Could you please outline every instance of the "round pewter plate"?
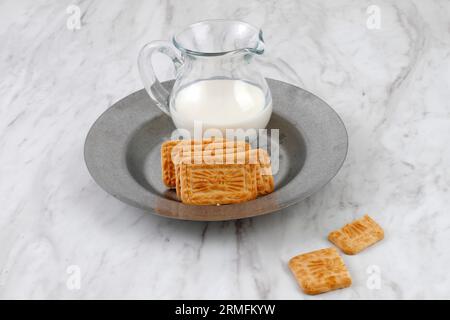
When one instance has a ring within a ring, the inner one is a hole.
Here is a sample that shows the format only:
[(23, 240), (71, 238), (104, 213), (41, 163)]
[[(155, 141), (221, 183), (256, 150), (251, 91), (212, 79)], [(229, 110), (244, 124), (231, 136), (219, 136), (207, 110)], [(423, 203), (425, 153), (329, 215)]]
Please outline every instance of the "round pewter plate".
[[(160, 148), (162, 143), (168, 139), (175, 128), (170, 118), (161, 112), (151, 100), (144, 90), (137, 91), (114, 104), (99, 117), (90, 130), (86, 138), (84, 154), (86, 164), (91, 175), (102, 188), (120, 200), (132, 205), (162, 216), (186, 220), (215, 221), (247, 218), (274, 212), (305, 199), (320, 189), (332, 179), (341, 167), (347, 154), (348, 140), (345, 126), (335, 111), (322, 100), (309, 92), (295, 86), (283, 82), (267, 79), (273, 98), (273, 112), (268, 128), (279, 128), (279, 169), (275, 177), (275, 192), (244, 203), (218, 206), (201, 206), (187, 205), (177, 201), (174, 190), (169, 190), (162, 184), (161, 173)], [(167, 88), (171, 87), (172, 81), (164, 84)]]

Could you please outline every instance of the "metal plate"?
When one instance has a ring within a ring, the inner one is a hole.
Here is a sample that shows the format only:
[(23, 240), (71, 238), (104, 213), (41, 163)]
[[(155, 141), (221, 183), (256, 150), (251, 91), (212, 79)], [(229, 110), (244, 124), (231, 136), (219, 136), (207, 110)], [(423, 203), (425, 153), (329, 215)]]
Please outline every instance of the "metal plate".
[[(341, 167), (346, 157), (348, 145), (347, 133), (343, 122), (330, 106), (318, 97), (298, 87), (283, 82), (267, 79), (273, 98), (274, 112), (267, 128), (280, 129), (280, 155), (279, 170), (275, 177), (275, 192), (245, 203), (219, 206), (201, 206), (185, 205), (175, 199), (174, 191), (166, 189), (161, 179), (160, 147), (163, 141), (169, 139), (174, 127), (171, 119), (160, 111), (143, 90), (138, 91), (117, 102), (102, 114), (90, 129), (85, 142), (85, 161), (92, 177), (102, 188), (120, 200), (132, 205), (166, 217), (188, 220), (213, 221), (237, 219), (251, 217), (277, 211), (305, 199), (317, 191), (331, 180)], [(167, 88), (171, 88), (172, 82), (164, 83)]]

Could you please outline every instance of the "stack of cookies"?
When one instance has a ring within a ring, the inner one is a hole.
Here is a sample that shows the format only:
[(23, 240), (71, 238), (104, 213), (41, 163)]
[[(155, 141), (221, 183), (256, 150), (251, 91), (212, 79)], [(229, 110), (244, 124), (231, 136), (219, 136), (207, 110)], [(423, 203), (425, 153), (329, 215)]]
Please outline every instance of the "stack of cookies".
[(237, 141), (218, 139), (204, 139), (199, 141), (195, 140), (175, 140), (164, 142), (161, 148), (162, 178), (165, 185), (169, 188), (175, 188), (178, 197), (183, 203), (197, 205), (215, 205), (239, 203), (254, 199), (259, 196), (273, 192), (274, 184), (271, 170), (270, 157), (264, 149), (251, 149), (250, 145), (244, 141)]

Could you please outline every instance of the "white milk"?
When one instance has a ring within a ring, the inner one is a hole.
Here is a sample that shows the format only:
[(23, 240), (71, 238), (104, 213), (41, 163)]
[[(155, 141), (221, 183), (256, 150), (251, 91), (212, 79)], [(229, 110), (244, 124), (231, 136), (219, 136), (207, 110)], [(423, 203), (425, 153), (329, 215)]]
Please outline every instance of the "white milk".
[(203, 129), (215, 128), (223, 130), (228, 128), (233, 129), (240, 128), (245, 129), (256, 128), (254, 129), (265, 128), (270, 118), (272, 110), (272, 104), (266, 105), (265, 96), (263, 91), (259, 87), (240, 80), (220, 79), (214, 80), (204, 80), (196, 82), (186, 87), (179, 91), (173, 102), (174, 106), (171, 106), (171, 112), (172, 118), (177, 128), (183, 128), (192, 131), (194, 126), (194, 121), (202, 121), (202, 125)]

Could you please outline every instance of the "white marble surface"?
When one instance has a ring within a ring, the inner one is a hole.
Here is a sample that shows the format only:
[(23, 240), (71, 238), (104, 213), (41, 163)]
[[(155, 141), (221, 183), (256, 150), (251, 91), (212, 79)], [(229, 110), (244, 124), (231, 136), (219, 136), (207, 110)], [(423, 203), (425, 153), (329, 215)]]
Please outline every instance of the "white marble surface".
[[(351, 288), (313, 297), (317, 299), (359, 299), (450, 298), (450, 189), (450, 33), (450, 3), (446, 1), (226, 1), (149, 1), (14, 1), (0, 3), (0, 184), (0, 298), (238, 298), (311, 299), (301, 293), (287, 267), (288, 258), (296, 254), (328, 246), (326, 233), (367, 212), (385, 228), (385, 241), (356, 256), (343, 256), (355, 281)], [(330, 184), (309, 199), (280, 213), (243, 221), (220, 223), (197, 223), (170, 220), (149, 214), (121, 203), (98, 187), (89, 175), (83, 161), (83, 143), (88, 129), (99, 115), (117, 100), (142, 87), (136, 67), (136, 57), (141, 46), (150, 40), (166, 39), (176, 30), (195, 21), (207, 18), (239, 18), (263, 27), (270, 53), (284, 58), (298, 74), (302, 86), (328, 101), (343, 118), (349, 133), (349, 153), (343, 169)], [(71, 31), (66, 28), (66, 8), (72, 3), (80, 6), (82, 17), (81, 30)], [(372, 31), (366, 27), (367, 6), (377, 4), (381, 10), (381, 29)], [(381, 288), (373, 291), (367, 287), (367, 267), (377, 265), (381, 271)], [(71, 290), (67, 283), (71, 264), (78, 266), (81, 274), (80, 290)]]

